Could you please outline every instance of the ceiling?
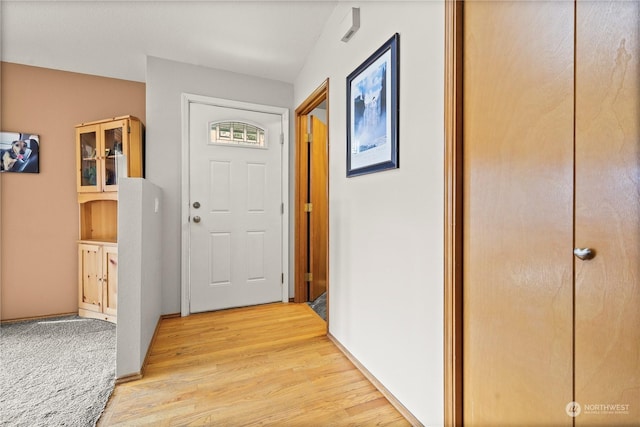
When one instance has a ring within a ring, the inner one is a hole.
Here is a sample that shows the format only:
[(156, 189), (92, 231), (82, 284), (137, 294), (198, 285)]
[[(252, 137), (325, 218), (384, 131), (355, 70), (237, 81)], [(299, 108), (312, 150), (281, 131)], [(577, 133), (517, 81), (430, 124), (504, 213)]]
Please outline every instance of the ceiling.
[(338, 1), (247, 1), (243, 0), (227, 1), (210, 0), (200, 1), (112, 1), (79, 0), (65, 1), (0, 0), (1, 24), (1, 57), (3, 61), (144, 82), (146, 71), (146, 55), (292, 83), (299, 72)]

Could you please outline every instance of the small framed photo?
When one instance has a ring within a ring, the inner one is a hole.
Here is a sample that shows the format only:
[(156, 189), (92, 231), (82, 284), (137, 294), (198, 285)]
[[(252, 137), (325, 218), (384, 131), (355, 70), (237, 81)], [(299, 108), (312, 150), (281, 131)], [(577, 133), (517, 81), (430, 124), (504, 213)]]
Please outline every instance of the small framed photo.
[(398, 50), (399, 34), (396, 33), (363, 63), (347, 77), (347, 177), (355, 176), (399, 167), (398, 101), (399, 97), (399, 54)]
[(35, 173), (39, 173), (39, 136), (34, 134), (28, 133), (0, 132), (0, 172)]

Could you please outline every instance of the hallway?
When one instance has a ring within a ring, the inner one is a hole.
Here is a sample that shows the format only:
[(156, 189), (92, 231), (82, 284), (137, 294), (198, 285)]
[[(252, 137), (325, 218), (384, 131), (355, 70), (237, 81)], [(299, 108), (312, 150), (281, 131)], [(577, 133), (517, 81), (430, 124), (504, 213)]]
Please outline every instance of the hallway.
[(306, 304), (271, 304), (260, 306), (228, 310), (162, 320), (155, 342), (152, 347), (143, 380), (117, 385), (98, 426), (140, 425), (171, 426), (181, 425), (202, 426), (276, 425), (281, 426), (381, 425), (405, 426), (410, 425), (386, 399), (353, 365), (326, 336), (326, 323)]

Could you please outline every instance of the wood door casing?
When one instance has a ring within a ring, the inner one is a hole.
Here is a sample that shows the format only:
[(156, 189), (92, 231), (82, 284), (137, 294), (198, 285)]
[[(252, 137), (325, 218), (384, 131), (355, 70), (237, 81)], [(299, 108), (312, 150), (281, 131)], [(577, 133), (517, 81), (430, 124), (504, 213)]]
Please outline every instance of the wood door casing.
[[(575, 246), (595, 248), (596, 257), (585, 262), (575, 258), (575, 299), (575, 401), (580, 404), (582, 413), (576, 419), (576, 426), (603, 425), (638, 425), (640, 418), (640, 127), (639, 41), (640, 3), (633, 1), (592, 2), (578, 1), (577, 14), (576, 121)], [(610, 413), (592, 405), (620, 405)]]
[(463, 71), (463, 1), (445, 2), (445, 94), (444, 112), (445, 132), (444, 172), (445, 178), (444, 216), (445, 222), (444, 245), (444, 383), (444, 425), (448, 427), (462, 425), (463, 419), (462, 358), (462, 299), (463, 285), (462, 281), (463, 239), (462, 219), (463, 205), (462, 195), (463, 171), (462, 159), (463, 91), (462, 79)]
[[(294, 207), (295, 233), (295, 280), (294, 287), (295, 291), (294, 302), (299, 303), (308, 301), (311, 292), (307, 290), (307, 283), (305, 279), (305, 273), (309, 272), (311, 265), (308, 250), (309, 246), (317, 247), (310, 239), (309, 232), (311, 228), (310, 217), (305, 211), (305, 204), (309, 202), (309, 187), (313, 185), (310, 181), (312, 173), (309, 157), (312, 149), (307, 137), (310, 132), (309, 121), (317, 108), (321, 108), (325, 110), (327, 121), (326, 125), (328, 128), (329, 116), (329, 80), (327, 79), (295, 110), (295, 128), (296, 132), (295, 157), (295, 203)], [(325, 225), (326, 233), (326, 245), (328, 249), (329, 234), (328, 215), (329, 206), (328, 197), (328, 168), (327, 166), (326, 184), (327, 200), (325, 201), (326, 207)], [(325, 274), (327, 294), (330, 292), (328, 283), (329, 259), (327, 254)], [(328, 151), (329, 139), (327, 131), (325, 138), (326, 163), (328, 166)], [(327, 297), (327, 324), (329, 321), (329, 306)], [(318, 273), (312, 272), (315, 277)]]
[(573, 425), (565, 411), (565, 405), (572, 400), (572, 355), (573, 127), (573, 4), (565, 2), (466, 2), (464, 22), (464, 102), (463, 195), (464, 199), (463, 274), (463, 400), (465, 425)]
[(310, 240), (309, 253), (312, 277), (309, 299), (313, 301), (326, 291), (328, 278), (328, 161), (327, 126), (319, 119), (311, 114), (310, 119), (310, 127), (312, 138), (310, 150), (311, 161), (310, 180), (310, 193), (309, 198), (313, 207), (309, 217), (310, 225)]

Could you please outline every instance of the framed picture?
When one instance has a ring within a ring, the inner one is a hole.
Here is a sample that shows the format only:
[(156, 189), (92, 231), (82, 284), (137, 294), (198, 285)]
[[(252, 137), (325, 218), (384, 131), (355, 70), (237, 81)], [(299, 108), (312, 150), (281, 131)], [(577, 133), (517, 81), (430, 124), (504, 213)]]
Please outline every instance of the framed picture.
[(34, 134), (26, 133), (0, 132), (0, 172), (35, 173), (39, 173), (39, 136)]
[(355, 176), (399, 167), (398, 135), (399, 51), (398, 53), (399, 35), (396, 33), (362, 64), (347, 77), (347, 177)]

